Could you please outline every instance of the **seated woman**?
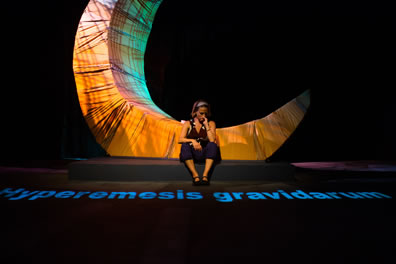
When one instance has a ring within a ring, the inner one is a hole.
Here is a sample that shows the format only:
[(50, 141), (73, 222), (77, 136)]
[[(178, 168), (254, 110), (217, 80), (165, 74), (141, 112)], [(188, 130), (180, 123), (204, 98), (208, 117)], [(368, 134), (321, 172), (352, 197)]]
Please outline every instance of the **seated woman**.
[[(199, 100), (194, 103), (191, 115), (192, 119), (188, 122), (184, 123), (180, 136), (179, 141), (182, 145), (180, 155), (180, 161), (184, 163), (191, 173), (193, 178), (193, 185), (209, 185), (209, 180), (208, 175), (213, 164), (217, 157), (216, 130), (216, 125), (214, 121), (207, 119), (211, 117), (210, 105), (205, 100)], [(193, 162), (205, 162), (205, 167), (201, 180)]]

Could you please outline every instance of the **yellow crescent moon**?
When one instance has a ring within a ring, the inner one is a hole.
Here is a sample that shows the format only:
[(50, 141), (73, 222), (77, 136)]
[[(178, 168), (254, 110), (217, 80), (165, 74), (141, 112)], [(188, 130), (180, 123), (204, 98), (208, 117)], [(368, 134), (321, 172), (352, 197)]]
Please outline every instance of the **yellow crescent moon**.
[[(181, 122), (177, 121), (167, 114), (154, 104), (147, 89), (144, 71), (144, 56), (147, 42), (155, 14), (162, 0), (91, 0), (88, 4), (79, 23), (75, 40), (73, 63), (73, 70), (80, 104), (84, 118), (99, 144), (112, 156), (152, 157), (161, 158), (178, 158), (180, 151), (180, 146), (177, 142), (182, 126)], [(217, 129), (217, 138), (223, 160), (264, 160), (271, 156), (287, 139), (294, 131), (303, 118), (310, 103), (310, 94), (308, 90), (270, 114), (266, 117), (243, 124), (235, 126)]]

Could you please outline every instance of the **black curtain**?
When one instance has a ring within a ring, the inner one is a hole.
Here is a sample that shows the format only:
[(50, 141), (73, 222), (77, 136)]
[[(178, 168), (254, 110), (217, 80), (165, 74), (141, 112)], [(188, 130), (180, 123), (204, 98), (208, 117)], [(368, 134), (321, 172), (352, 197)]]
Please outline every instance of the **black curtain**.
[[(365, 3), (307, 2), (283, 1), (245, 10), (231, 1), (200, 2), (164, 0), (158, 11), (149, 40), (145, 60), (145, 73), (150, 93), (155, 103), (176, 119), (186, 119), (194, 101), (202, 96), (210, 101), (219, 127), (238, 124), (265, 116), (307, 88), (312, 89), (312, 104), (305, 118), (296, 131), (274, 155), (272, 160), (313, 160), (392, 159), (396, 158), (394, 96), (389, 92), (394, 86), (392, 62), (395, 58), (395, 48), (391, 39), (395, 32), (395, 23), (389, 7)], [(3, 146), (2, 159), (42, 159), (87, 158), (107, 155), (89, 130), (81, 113), (75, 87), (72, 65), (74, 38), (78, 23), (89, 0), (43, 1), (28, 4), (22, 11), (15, 2), (6, 10), (21, 10), (18, 14), (23, 31), (7, 26), (6, 30), (9, 40), (5, 57), (11, 71), (11, 84), (4, 87), (2, 108), (4, 127), (2, 131)]]

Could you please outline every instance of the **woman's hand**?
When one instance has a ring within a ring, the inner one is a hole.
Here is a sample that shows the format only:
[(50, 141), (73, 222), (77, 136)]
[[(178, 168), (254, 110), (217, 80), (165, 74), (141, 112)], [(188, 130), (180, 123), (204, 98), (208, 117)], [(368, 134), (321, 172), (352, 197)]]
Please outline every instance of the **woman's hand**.
[(193, 146), (193, 147), (195, 150), (202, 151), (202, 147), (200, 143), (199, 143), (195, 140), (192, 142)]
[(205, 116), (204, 119), (202, 123), (206, 129), (209, 129), (209, 123), (207, 118)]

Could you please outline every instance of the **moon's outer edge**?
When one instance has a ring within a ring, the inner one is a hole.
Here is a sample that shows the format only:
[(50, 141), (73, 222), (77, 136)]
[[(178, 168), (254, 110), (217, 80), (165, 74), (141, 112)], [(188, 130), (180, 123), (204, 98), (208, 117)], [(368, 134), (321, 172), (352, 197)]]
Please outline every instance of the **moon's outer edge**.
[[(85, 119), (97, 141), (111, 156), (120, 156), (170, 158), (178, 158), (180, 151), (180, 145), (176, 142), (181, 131), (181, 123), (173, 119), (154, 104), (149, 95), (140, 100), (137, 88), (130, 87), (131, 93), (121, 93), (120, 70), (121, 66), (115, 67), (114, 58), (110, 58), (110, 50), (109, 46), (116, 36), (112, 35), (109, 40), (109, 33), (114, 7), (119, 12), (121, 4), (125, 4), (125, 0), (91, 0), (85, 9), (79, 24), (76, 36), (73, 61), (73, 68), (80, 105)], [(264, 160), (271, 156), (287, 139), (294, 131), (304, 116), (310, 101), (309, 90), (300, 95), (264, 118), (256, 120), (235, 126), (217, 129), (218, 143), (223, 160)], [(150, 23), (150, 29), (147, 33), (147, 40), (155, 14), (162, 0), (130, 1), (131, 9), (147, 8), (150, 3), (154, 7), (145, 19), (137, 23)], [(140, 69), (140, 74), (144, 74), (144, 52), (137, 58), (133, 58), (134, 65)], [(146, 85), (141, 79), (137, 80), (130, 73), (126, 72), (128, 76), (126, 84), (132, 83)]]

